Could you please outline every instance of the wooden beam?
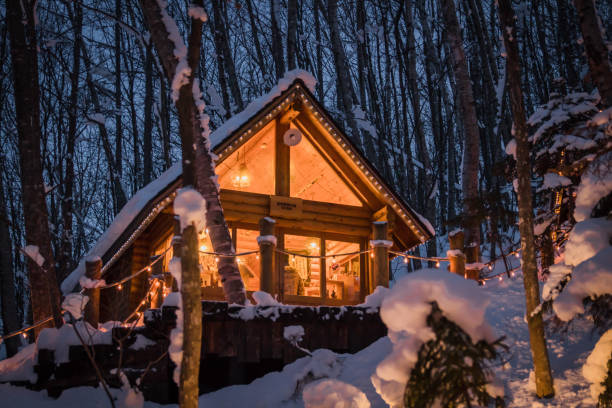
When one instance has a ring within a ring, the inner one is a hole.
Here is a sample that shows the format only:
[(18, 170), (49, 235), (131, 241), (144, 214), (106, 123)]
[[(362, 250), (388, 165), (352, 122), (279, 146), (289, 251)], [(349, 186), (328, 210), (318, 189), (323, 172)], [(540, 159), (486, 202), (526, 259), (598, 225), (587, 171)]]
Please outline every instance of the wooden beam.
[(290, 196), (290, 148), (284, 142), (283, 138), (284, 134), (289, 128), (289, 123), (283, 123), (278, 119), (276, 119), (275, 128), (275, 194), (281, 196)]

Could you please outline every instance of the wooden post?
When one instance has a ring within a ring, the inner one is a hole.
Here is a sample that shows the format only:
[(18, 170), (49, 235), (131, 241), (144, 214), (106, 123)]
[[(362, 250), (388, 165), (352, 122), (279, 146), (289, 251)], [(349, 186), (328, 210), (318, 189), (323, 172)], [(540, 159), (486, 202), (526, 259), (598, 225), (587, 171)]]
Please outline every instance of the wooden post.
[(466, 258), (466, 267), (465, 276), (470, 279), (478, 280), (480, 273), (480, 269), (477, 267), (472, 267), (471, 264), (479, 263), (479, 245), (472, 243), (465, 247), (464, 251)]
[(378, 286), (389, 287), (389, 261), (388, 252), (393, 243), (387, 239), (388, 225), (386, 221), (377, 221), (372, 223), (373, 227), (373, 240), (369, 242), (373, 250), (372, 266), (371, 271), (372, 275), (371, 282), (371, 286), (370, 290), (373, 291)]
[(449, 271), (465, 277), (465, 271), (466, 257), (463, 252), (464, 242), (464, 234), (462, 230), (454, 230), (449, 233), (449, 241), (450, 249), (447, 253), (449, 260)]
[[(150, 274), (149, 278), (155, 277), (159, 278), (158, 283), (159, 281), (158, 287), (154, 295), (151, 300), (151, 308), (159, 308), (163, 301), (163, 287), (162, 283), (163, 269), (163, 261), (159, 260), (152, 267), (151, 276)], [(150, 262), (156, 261), (162, 255), (154, 255), (150, 257)], [(154, 284), (153, 280), (151, 284)]]
[[(175, 216), (174, 225), (174, 235), (172, 239), (173, 254), (173, 258), (181, 258), (183, 250), (182, 251), (183, 246), (183, 242), (180, 225), (180, 220), (178, 216)], [(168, 279), (167, 285), (171, 285), (172, 289), (172, 292), (178, 292), (179, 290), (175, 279), (171, 275)]]
[(259, 221), (260, 231), (260, 235), (257, 240), (260, 250), (260, 269), (261, 273), (260, 290), (272, 294), (277, 291), (275, 289), (274, 269), (275, 249), (276, 245), (275, 240), (270, 237), (275, 237), (274, 233), (275, 225), (275, 220), (269, 217), (264, 217)]
[[(84, 314), (84, 319), (95, 328), (98, 327), (100, 311), (100, 288), (93, 288), (85, 290), (85, 295), (89, 297), (89, 300), (85, 307)], [(92, 257), (85, 260), (85, 276), (92, 280), (99, 280), (101, 277), (102, 260), (98, 257)]]

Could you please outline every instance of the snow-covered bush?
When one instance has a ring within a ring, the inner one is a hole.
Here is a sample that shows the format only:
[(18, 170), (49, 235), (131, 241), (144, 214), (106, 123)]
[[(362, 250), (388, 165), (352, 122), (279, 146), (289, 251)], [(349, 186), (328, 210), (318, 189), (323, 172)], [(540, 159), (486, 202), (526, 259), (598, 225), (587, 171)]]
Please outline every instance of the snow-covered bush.
[(503, 396), (500, 389), (486, 385), (493, 382), (492, 372), (487, 368), (487, 361), (496, 357), (501, 346), (484, 317), (489, 300), (482, 292), (476, 283), (439, 269), (424, 269), (406, 276), (397, 282), (382, 302), (381, 317), (389, 331), (389, 337), (393, 344), (393, 350), (378, 366), (371, 380), (378, 393), (392, 407), (406, 406), (423, 407), (439, 404), (445, 406), (467, 402), (466, 397), (473, 403), (481, 404), (494, 398)]
[(435, 339), (430, 340), (420, 347), (417, 361), (411, 372), (404, 394), (404, 407), (460, 406), (475, 403), (482, 406), (487, 406), (494, 398), (499, 405), (504, 404), (501, 396), (494, 392), (494, 388), (487, 385), (491, 382), (492, 373), (486, 364), (498, 358), (501, 349), (508, 348), (501, 343), (503, 337), (493, 342), (482, 340), (475, 343), (471, 338), (462, 328), (445, 317), (436, 302), (432, 302), (432, 309), (427, 319), (427, 324), (435, 332)]
[(592, 398), (599, 401), (602, 407), (610, 406), (612, 402), (612, 330), (608, 330), (600, 339), (587, 359), (585, 364), (582, 369), (583, 375), (591, 384), (590, 390)]

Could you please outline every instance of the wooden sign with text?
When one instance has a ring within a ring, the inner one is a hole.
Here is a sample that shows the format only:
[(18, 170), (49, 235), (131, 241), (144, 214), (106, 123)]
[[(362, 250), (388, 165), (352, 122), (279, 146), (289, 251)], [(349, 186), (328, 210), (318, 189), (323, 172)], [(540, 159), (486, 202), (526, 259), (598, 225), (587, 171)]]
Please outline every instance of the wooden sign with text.
[(294, 198), (281, 196), (270, 196), (270, 217), (277, 217), (295, 219), (300, 219), (302, 216), (302, 200), (298, 198)]

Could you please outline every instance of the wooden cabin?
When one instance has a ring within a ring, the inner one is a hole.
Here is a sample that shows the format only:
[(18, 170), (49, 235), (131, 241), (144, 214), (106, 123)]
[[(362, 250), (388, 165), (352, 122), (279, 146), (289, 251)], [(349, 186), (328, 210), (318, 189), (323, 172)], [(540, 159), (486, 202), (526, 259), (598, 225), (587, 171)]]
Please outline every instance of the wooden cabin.
[[(387, 241), (392, 242), (392, 250), (405, 251), (430, 239), (434, 233), (429, 223), (411, 209), (385, 181), (315, 99), (308, 85), (311, 81), (302, 73), (283, 81), (269, 93), (258, 99), (211, 134), (211, 146), (218, 159), (216, 163), (221, 201), (237, 254), (259, 250), (260, 220), (267, 216), (275, 220), (276, 247), (274, 269), (274, 291), (284, 303), (312, 305), (352, 305), (361, 303), (377, 284), (388, 285), (388, 278), (376, 281), (372, 276), (372, 265), (367, 252), (373, 240), (373, 221), (387, 221)], [(134, 196), (90, 253), (103, 259), (103, 279), (112, 282), (129, 275), (148, 265), (153, 257), (163, 254), (164, 259), (149, 273), (157, 273), (167, 269), (174, 227), (173, 199), (181, 183), (180, 164), (174, 166)], [(119, 319), (138, 304), (147, 291), (147, 272), (128, 282), (122, 290), (104, 290), (101, 295), (101, 320)], [(223, 293), (216, 267), (216, 256), (201, 253), (202, 298), (206, 300), (223, 300)], [(262, 274), (259, 255), (254, 253), (236, 258), (248, 293), (260, 290)], [(84, 268), (81, 264), (62, 285), (63, 292), (72, 290)], [(199, 244), (203, 252), (213, 251), (208, 235), (202, 233)]]

